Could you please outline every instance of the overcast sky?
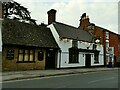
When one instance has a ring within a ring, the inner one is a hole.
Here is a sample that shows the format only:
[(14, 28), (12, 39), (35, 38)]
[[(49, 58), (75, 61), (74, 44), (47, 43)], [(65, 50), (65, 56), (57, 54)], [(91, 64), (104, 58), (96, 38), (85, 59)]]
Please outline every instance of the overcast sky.
[(118, 33), (118, 1), (120, 0), (14, 0), (17, 2), (26, 7), (31, 13), (32, 18), (36, 19), (38, 24), (43, 23), (47, 24), (47, 19), (48, 19), (47, 15), (47, 11), (51, 9), (55, 9), (57, 10), (56, 17), (56, 21), (71, 25), (77, 27), (78, 27), (80, 22), (79, 21), (82, 14), (85, 13), (89, 16), (90, 20), (90, 22), (94, 23), (94, 24), (107, 29), (112, 31), (116, 33)]
[(57, 10), (56, 17), (56, 21), (60, 22), (73, 26), (78, 27), (80, 22), (79, 21), (82, 14), (85, 13), (89, 16), (90, 20), (90, 22), (95, 24), (96, 25), (112, 31), (113, 32), (118, 33), (118, 1), (120, 0), (13, 0), (19, 3), (28, 9), (31, 13), (32, 18), (37, 20), (37, 22), (38, 24), (43, 23), (47, 24), (48, 19), (47, 15), (47, 11), (51, 9), (55, 9)]

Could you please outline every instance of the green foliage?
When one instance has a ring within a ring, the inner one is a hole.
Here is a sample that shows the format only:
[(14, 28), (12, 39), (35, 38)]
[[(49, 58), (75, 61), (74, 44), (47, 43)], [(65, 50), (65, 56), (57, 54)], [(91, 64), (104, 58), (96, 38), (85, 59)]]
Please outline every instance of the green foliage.
[(28, 9), (23, 6), (22, 6), (18, 3), (14, 1), (10, 1), (12, 2), (5, 2), (1, 3), (3, 4), (3, 13), (4, 13), (3, 17), (5, 18), (16, 19), (17, 20), (28, 21), (29, 23), (36, 24), (35, 20), (33, 19), (31, 19), (30, 12), (29, 13)]

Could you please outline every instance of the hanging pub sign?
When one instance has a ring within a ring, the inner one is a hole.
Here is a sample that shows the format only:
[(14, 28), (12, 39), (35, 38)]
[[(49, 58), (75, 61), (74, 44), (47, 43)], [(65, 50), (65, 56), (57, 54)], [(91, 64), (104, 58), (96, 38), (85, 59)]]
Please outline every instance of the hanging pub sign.
[(107, 47), (106, 49), (106, 53), (109, 54), (114, 54), (114, 47)]

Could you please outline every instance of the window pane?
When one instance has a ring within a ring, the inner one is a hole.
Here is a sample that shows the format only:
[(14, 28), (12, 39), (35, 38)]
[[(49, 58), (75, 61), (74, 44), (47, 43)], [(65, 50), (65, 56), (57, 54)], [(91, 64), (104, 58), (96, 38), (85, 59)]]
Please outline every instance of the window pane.
[(29, 57), (28, 59), (28, 54), (25, 54), (24, 59), (24, 61), (28, 61)]
[(28, 59), (29, 53), (29, 51), (27, 50), (25, 50), (24, 61), (28, 61), (29, 57)]
[(19, 58), (18, 61), (23, 61), (23, 54), (19, 54)]
[(11, 49), (7, 51), (6, 59), (7, 58), (9, 60), (15, 59), (14, 58), (14, 50), (11, 50)]
[(28, 57), (30, 57), (29, 61), (34, 61), (34, 51), (32, 50), (30, 50), (30, 56)]
[(23, 50), (25, 49), (21, 50), (23, 49), (19, 50), (19, 54), (18, 61), (27, 62), (34, 61), (34, 50)]
[(28, 54), (30, 52), (27, 50), (25, 50), (25, 54)]
[(120, 54), (120, 45), (118, 45), (118, 51)]
[(33, 54), (33, 50), (30, 50), (30, 54)]
[(72, 43), (72, 47), (78, 47), (78, 44), (77, 40), (73, 40)]
[(94, 57), (94, 63), (99, 63), (99, 52), (95, 52)]
[(38, 54), (38, 60), (41, 60), (39, 61), (43, 60), (44, 56), (43, 51), (39, 51)]
[(23, 50), (21, 49), (19, 50), (18, 61), (23, 61)]
[(28, 61), (33, 61), (34, 57), (33, 59), (33, 54), (30, 54), (30, 60)]
[(19, 53), (23, 53), (23, 50), (19, 50)]
[(79, 53), (77, 49), (69, 49), (69, 63), (78, 63)]

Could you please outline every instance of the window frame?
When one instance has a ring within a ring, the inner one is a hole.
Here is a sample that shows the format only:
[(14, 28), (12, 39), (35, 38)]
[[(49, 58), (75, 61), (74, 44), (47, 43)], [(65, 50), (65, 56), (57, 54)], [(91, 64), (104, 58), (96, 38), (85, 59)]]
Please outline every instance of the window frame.
[(78, 48), (78, 41), (76, 40), (72, 40), (72, 48)]
[(118, 44), (118, 51), (120, 54), (120, 44)]
[(99, 52), (95, 52), (94, 55), (94, 63), (99, 63)]
[(109, 32), (105, 32), (107, 33), (105, 34), (107, 41), (109, 38)]
[[(38, 57), (37, 57), (39, 61), (43, 61), (44, 59), (44, 51), (40, 50), (38, 52)], [(42, 56), (41, 57), (40, 52), (42, 52)]]
[[(17, 63), (31, 63), (35, 62), (35, 50), (34, 49), (19, 49), (18, 52), (18, 56)], [(31, 56), (30, 51), (32, 50), (33, 52), (32, 56), (33, 54), (33, 60), (30, 60), (30, 54)], [(19, 56), (20, 58), (20, 54), (22, 54), (21, 57), (22, 55), (22, 60), (20, 60)], [(25, 60), (25, 57), (28, 56), (28, 60)], [(22, 50), (22, 53), (19, 51)], [(29, 53), (24, 52), (27, 51)]]
[(69, 63), (79, 63), (79, 50), (76, 48), (70, 48), (69, 51)]
[(8, 49), (6, 55), (6, 59), (9, 60), (14, 60), (14, 49)]

